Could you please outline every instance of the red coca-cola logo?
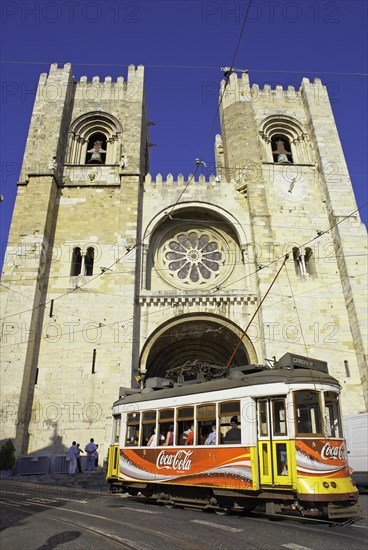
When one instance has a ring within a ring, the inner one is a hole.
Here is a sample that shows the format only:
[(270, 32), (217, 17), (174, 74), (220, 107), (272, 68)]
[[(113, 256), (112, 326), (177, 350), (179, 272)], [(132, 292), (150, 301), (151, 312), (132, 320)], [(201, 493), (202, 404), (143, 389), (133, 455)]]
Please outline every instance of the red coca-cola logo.
[(321, 455), (322, 459), (329, 460), (333, 459), (346, 460), (347, 458), (346, 450), (345, 445), (346, 444), (342, 443), (338, 446), (332, 446), (328, 441), (323, 447), (321, 451)]
[(189, 451), (181, 450), (174, 454), (170, 454), (162, 450), (158, 455), (156, 461), (156, 465), (157, 469), (169, 469), (177, 471), (190, 471), (192, 463), (190, 457), (193, 451)]

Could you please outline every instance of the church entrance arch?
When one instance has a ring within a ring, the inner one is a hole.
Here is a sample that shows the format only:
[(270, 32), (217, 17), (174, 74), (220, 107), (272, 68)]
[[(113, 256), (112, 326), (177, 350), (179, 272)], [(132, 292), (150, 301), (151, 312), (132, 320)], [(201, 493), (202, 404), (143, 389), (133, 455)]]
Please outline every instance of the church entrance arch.
[[(198, 316), (184, 317), (170, 321), (155, 331), (145, 346), (141, 356), (140, 370), (147, 378), (159, 376), (164, 377), (168, 370), (196, 362), (225, 366), (229, 359), (242, 334), (241, 329), (227, 320), (214, 316)], [(249, 338), (245, 336), (236, 353), (231, 366), (239, 366), (257, 362), (257, 357), (253, 346)]]

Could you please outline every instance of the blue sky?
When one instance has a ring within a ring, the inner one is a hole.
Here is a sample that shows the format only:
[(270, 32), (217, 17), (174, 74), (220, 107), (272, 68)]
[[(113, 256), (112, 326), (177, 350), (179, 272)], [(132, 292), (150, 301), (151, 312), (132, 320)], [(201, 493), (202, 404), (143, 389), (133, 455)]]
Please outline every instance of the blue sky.
[[(248, 0), (228, 1), (181, 1), (67, 0), (11, 1), (3, 0), (1, 4), (1, 172), (0, 193), (5, 197), (0, 206), (1, 224), (1, 262), (6, 243), (15, 198), (16, 186), (34, 100), (34, 95), (40, 73), (49, 71), (49, 64), (71, 62), (75, 78), (82, 76), (126, 76), (128, 64), (146, 65), (146, 85), (149, 119), (157, 124), (150, 129), (150, 141), (158, 145), (151, 149), (151, 173), (190, 175), (195, 169), (194, 158), (201, 157), (212, 164), (214, 136), (219, 132), (218, 118), (209, 136), (217, 109), (219, 84), (222, 78), (221, 67), (231, 65), (236, 51), (234, 67), (248, 69), (252, 83), (299, 87), (303, 76), (313, 79), (318, 76), (328, 88), (336, 121), (359, 207), (367, 202), (367, 77), (356, 74), (367, 73), (366, 23), (368, 3), (364, 0), (333, 1), (315, 0), (253, 0), (238, 50), (237, 46)], [(360, 213), (367, 224), (367, 207)]]

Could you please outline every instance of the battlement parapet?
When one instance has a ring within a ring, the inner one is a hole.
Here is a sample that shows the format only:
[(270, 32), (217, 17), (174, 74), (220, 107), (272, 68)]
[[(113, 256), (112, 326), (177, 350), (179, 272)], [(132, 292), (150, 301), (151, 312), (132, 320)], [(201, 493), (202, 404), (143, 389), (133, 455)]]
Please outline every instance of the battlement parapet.
[(141, 65), (137, 66), (133, 65), (128, 66), (128, 74), (126, 79), (122, 76), (118, 76), (114, 82), (111, 76), (104, 76), (104, 79), (100, 79), (100, 76), (93, 76), (90, 81), (86, 75), (81, 76), (78, 82), (72, 75), (72, 68), (70, 63), (66, 63), (63, 67), (59, 67), (57, 63), (53, 63), (50, 67), (49, 73), (41, 73), (39, 81), (39, 88), (54, 87), (59, 82), (69, 81), (73, 82), (77, 89), (87, 90), (95, 90), (92, 94), (92, 100), (96, 94), (96, 89), (101, 91), (97, 94), (99, 99), (103, 99), (103, 91), (109, 91), (113, 90), (124, 91), (129, 89), (132, 95), (134, 90), (143, 90), (144, 76), (144, 67)]
[(170, 172), (167, 176), (165, 180), (160, 173), (157, 174), (155, 179), (153, 179), (151, 174), (147, 173), (145, 177), (144, 183), (148, 185), (152, 185), (154, 186), (158, 185), (163, 186), (169, 185), (170, 186), (184, 186), (190, 184), (210, 185), (214, 187), (221, 184), (221, 176), (211, 175), (207, 180), (205, 175), (201, 174), (196, 178), (193, 174), (189, 174), (188, 178), (186, 180), (183, 174), (179, 174), (175, 180), (174, 177)]
[(225, 89), (225, 80), (221, 84), (221, 91), (223, 95), (223, 105), (225, 107), (235, 102), (250, 101), (254, 103), (261, 100), (274, 101), (282, 101), (288, 103), (302, 101), (302, 96), (306, 91), (327, 93), (326, 88), (318, 77), (312, 82), (307, 78), (303, 78), (301, 86), (297, 89), (291, 85), (284, 87), (278, 84), (274, 85), (266, 84), (262, 87), (257, 84), (250, 85), (249, 80), (249, 76), (245, 72), (240, 78), (234, 73), (230, 75), (227, 85)]

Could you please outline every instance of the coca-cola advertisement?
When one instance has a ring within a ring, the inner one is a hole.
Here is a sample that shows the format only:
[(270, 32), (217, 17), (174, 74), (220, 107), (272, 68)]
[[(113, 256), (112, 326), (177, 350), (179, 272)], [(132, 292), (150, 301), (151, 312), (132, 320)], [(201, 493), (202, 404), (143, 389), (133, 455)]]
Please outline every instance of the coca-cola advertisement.
[(296, 452), (297, 473), (302, 476), (313, 476), (326, 475), (337, 478), (342, 477), (346, 477), (348, 474), (347, 455), (344, 441), (340, 440), (312, 439), (304, 439), (295, 441)]
[(193, 484), (210, 486), (219, 485), (228, 488), (248, 489), (252, 487), (252, 477), (250, 453), (250, 448), (233, 449), (227, 448), (212, 450), (207, 448), (189, 449), (185, 448), (169, 449), (155, 449), (146, 448), (142, 449), (120, 449), (120, 478), (131, 481), (147, 481), (164, 483), (174, 482), (178, 484)]

